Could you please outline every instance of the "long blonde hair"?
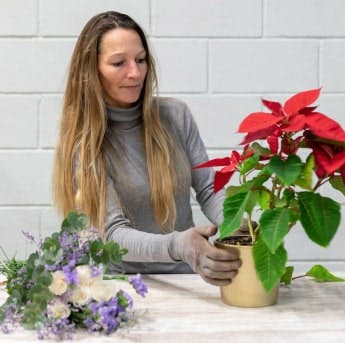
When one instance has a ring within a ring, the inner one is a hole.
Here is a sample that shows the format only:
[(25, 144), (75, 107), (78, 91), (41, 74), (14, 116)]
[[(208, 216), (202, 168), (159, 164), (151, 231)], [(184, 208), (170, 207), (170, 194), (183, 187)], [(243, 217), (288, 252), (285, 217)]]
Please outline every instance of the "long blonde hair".
[(172, 160), (174, 150), (171, 137), (161, 122), (157, 105), (153, 98), (153, 92), (157, 85), (157, 79), (154, 62), (144, 33), (140, 26), (128, 16), (117, 12), (109, 11), (97, 15), (90, 19), (79, 36), (72, 55), (64, 98), (59, 134), (55, 156), (53, 176), (53, 193), (54, 203), (58, 210), (64, 215), (73, 210), (80, 210), (89, 216), (91, 224), (104, 231), (104, 220), (106, 212), (106, 183), (107, 173), (105, 136), (107, 125), (105, 105), (102, 88), (98, 72), (98, 55), (102, 36), (108, 31), (119, 27), (136, 31), (139, 35), (146, 51), (147, 67), (147, 73), (141, 97), (143, 113), (143, 132), (154, 217), (164, 232), (173, 229), (176, 217), (176, 208), (174, 196), (177, 188), (177, 179)]

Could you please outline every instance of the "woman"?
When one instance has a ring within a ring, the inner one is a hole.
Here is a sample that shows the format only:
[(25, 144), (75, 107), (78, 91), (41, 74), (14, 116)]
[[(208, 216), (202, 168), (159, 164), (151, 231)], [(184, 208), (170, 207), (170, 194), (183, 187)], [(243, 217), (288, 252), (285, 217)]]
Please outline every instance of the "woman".
[(186, 105), (175, 99), (152, 97), (156, 84), (156, 74), (153, 60), (143, 30), (127, 15), (115, 12), (105, 12), (92, 17), (82, 31), (77, 42), (72, 56), (65, 94), (54, 168), (54, 200), (58, 209), (65, 215), (70, 211), (77, 209), (88, 214), (92, 224), (100, 229), (105, 239), (117, 241), (121, 247), (128, 249), (128, 253), (124, 256), (122, 266), (127, 273), (188, 273), (193, 271), (199, 273), (204, 280), (215, 285), (227, 285), (236, 274), (241, 262), (235, 249), (227, 251), (216, 248), (208, 242), (208, 237), (216, 233), (216, 227), (194, 227), (190, 202), (190, 187), (192, 186), (203, 211), (215, 225), (219, 225), (222, 219), (222, 194), (213, 194), (213, 173), (207, 169), (193, 170), (192, 167), (208, 159), (206, 152), (195, 123)]

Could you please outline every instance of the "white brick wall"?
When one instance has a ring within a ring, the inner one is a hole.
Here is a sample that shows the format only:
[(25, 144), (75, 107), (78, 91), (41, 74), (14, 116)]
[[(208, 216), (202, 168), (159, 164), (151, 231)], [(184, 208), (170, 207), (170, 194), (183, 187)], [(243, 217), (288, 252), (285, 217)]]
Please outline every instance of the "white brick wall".
[[(283, 100), (293, 92), (323, 86), (320, 110), (331, 115), (345, 126), (345, 19), (345, 1), (339, 0), (135, 0), (0, 0), (0, 245), (4, 246), (10, 255), (16, 252), (17, 256), (24, 257), (30, 250), (20, 233), (21, 229), (44, 235), (56, 230), (60, 221), (51, 205), (51, 170), (62, 96), (68, 63), (77, 35), (90, 17), (101, 11), (112, 9), (127, 13), (139, 22), (150, 37), (159, 72), (160, 90), (163, 95), (172, 95), (185, 100), (191, 108), (211, 156), (223, 156), (242, 139), (234, 133), (243, 115), (261, 109), (260, 96)], [(345, 252), (342, 246), (345, 238), (345, 229), (343, 223), (330, 249), (323, 249), (309, 243), (301, 229), (297, 227), (287, 241), (291, 259), (302, 269), (316, 260), (320, 260), (334, 269), (345, 269)], [(195, 204), (196, 221), (200, 224), (206, 222)], [(326, 192), (345, 204), (342, 196), (327, 188)]]

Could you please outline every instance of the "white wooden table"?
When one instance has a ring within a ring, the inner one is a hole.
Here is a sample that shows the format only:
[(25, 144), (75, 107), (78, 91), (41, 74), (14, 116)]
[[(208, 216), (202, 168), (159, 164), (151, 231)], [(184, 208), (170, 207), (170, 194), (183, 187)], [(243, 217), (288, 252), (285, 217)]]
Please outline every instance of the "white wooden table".
[[(202, 343), (223, 342), (269, 342), (276, 343), (283, 342), (324, 343), (345, 343), (345, 283), (326, 283), (320, 284), (306, 278), (295, 280), (291, 287), (281, 287), (278, 304), (269, 307), (252, 309), (227, 306), (221, 302), (218, 288), (207, 284), (197, 275), (149, 275), (143, 277), (149, 288), (149, 293), (145, 299), (134, 295), (135, 307), (140, 315), (138, 323), (128, 330), (124, 329), (117, 332), (110, 336), (97, 335), (91, 336), (81, 331), (74, 335), (74, 340), (78, 342), (98, 342), (165, 343)], [(9, 335), (0, 333), (0, 342), (37, 342), (35, 333), (20, 329), (16, 332)], [(0, 304), (4, 301), (6, 294), (3, 290), (0, 294)]]

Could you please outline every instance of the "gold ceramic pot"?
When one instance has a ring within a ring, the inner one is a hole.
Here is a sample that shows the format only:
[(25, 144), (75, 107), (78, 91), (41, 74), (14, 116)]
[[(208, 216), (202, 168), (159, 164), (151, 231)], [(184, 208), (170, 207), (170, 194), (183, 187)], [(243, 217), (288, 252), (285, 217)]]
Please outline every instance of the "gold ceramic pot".
[(279, 283), (268, 293), (265, 291), (257, 275), (252, 254), (253, 246), (249, 245), (245, 246), (239, 245), (235, 245), (224, 243), (218, 239), (214, 242), (216, 246), (224, 249), (235, 248), (239, 250), (242, 263), (238, 273), (229, 285), (220, 287), (222, 301), (226, 304), (241, 307), (261, 307), (273, 305), (277, 302), (279, 287)]

